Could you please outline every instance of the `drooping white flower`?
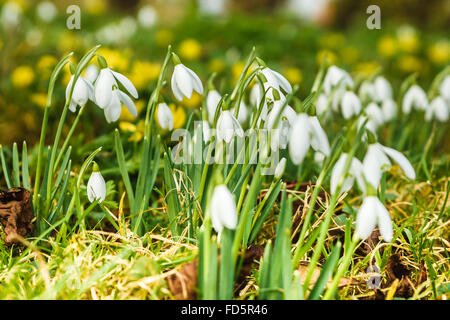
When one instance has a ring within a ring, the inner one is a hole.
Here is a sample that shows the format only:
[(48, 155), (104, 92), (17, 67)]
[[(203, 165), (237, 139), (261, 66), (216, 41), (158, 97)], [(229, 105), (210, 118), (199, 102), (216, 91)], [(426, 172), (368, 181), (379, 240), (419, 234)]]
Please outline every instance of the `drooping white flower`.
[(159, 124), (162, 129), (167, 130), (173, 130), (174, 120), (172, 112), (166, 103), (159, 103), (157, 106), (157, 119)]
[(426, 111), (425, 116), (425, 118), (428, 122), (432, 119), (437, 119), (438, 121), (445, 122), (449, 119), (449, 105), (447, 105), (446, 101), (441, 97), (439, 96), (432, 100), (432, 101)]
[(99, 74), (99, 70), (97, 66), (95, 64), (91, 64), (89, 65), (88, 65), (85, 71), (85, 77), (90, 83), (94, 83), (96, 80)]
[(38, 17), (43, 21), (47, 22), (51, 22), (55, 17), (57, 14), (57, 9), (55, 5), (50, 1), (44, 1), (40, 3), (39, 3), (36, 9)]
[(210, 90), (207, 95), (206, 102), (207, 109), (208, 115), (208, 120), (212, 125), (214, 122), (214, 118), (218, 105), (219, 104), (222, 97), (221, 96), (217, 91), (218, 90)]
[(379, 188), (378, 187), (383, 171), (389, 169), (391, 165), (388, 156), (398, 163), (398, 164), (409, 179), (415, 179), (416, 175), (414, 169), (409, 161), (403, 154), (396, 150), (382, 145), (379, 143), (369, 144), (369, 146), (363, 161), (363, 171), (365, 179), (375, 188)]
[(374, 97), (375, 101), (380, 102), (381, 102), (387, 99), (392, 99), (392, 88), (388, 80), (381, 76), (377, 76), (373, 83), (374, 89)]
[(450, 103), (450, 75), (447, 75), (442, 82), (439, 88), (440, 94), (447, 102), (449, 105)]
[(208, 142), (211, 138), (211, 130), (209, 125), (207, 121), (204, 120), (200, 123), (202, 123), (202, 130), (203, 138), (204, 142)]
[[(351, 161), (347, 176), (342, 185), (341, 192), (344, 193), (348, 191), (353, 185), (356, 177), (359, 186), (365, 193), (365, 186), (364, 181), (362, 177), (362, 171), (363, 167), (361, 162), (357, 158), (353, 157)], [(334, 166), (331, 174), (330, 183), (331, 194), (335, 194), (339, 181), (344, 174), (344, 170), (345, 164), (347, 160), (348, 154), (343, 152), (340, 157)]]
[(352, 79), (350, 75), (344, 70), (334, 65), (329, 67), (325, 76), (323, 84), (323, 87), (326, 94), (329, 95), (334, 87), (338, 86), (343, 87), (343, 88), (348, 87), (352, 88), (354, 84)]
[[(75, 84), (72, 94), (71, 100), (69, 106), (69, 110), (73, 112), (77, 112), (77, 106), (84, 106), (88, 100), (94, 101), (94, 89), (91, 83), (83, 77), (79, 76)], [(66, 101), (69, 99), (70, 91), (74, 78), (73, 74), (66, 88), (65, 96), (66, 94)]]
[(319, 116), (326, 112), (326, 111), (328, 108), (328, 97), (323, 93), (321, 93), (318, 98), (316, 104), (316, 112)]
[(292, 162), (297, 165), (302, 162), (310, 146), (315, 150), (320, 152), (327, 156), (330, 154), (330, 148), (327, 137), (320, 124), (316, 116), (309, 116), (304, 113), (300, 113), (297, 117), (291, 129), (289, 137), (289, 152)]
[(350, 91), (346, 91), (343, 96), (342, 99), (341, 104), (341, 108), (342, 114), (345, 119), (349, 119), (353, 116), (359, 114), (361, 110), (361, 102), (359, 98), (354, 92)]
[(114, 89), (111, 94), (111, 98), (109, 104), (104, 109), (105, 117), (108, 123), (114, 122), (118, 120), (120, 116), (122, 109), (122, 105), (125, 105), (129, 112), (135, 117), (137, 116), (137, 110), (135, 105), (131, 98), (125, 93), (119, 89)]
[(297, 118), (296, 112), (288, 105), (286, 105), (279, 119), (277, 127), (275, 129), (275, 122), (281, 111), (282, 107), (284, 103), (284, 100), (278, 100), (274, 102), (272, 109), (269, 113), (266, 120), (265, 125), (265, 129), (270, 130), (271, 136), (271, 147), (273, 151), (277, 151), (281, 147), (282, 149), (286, 148), (290, 131), (295, 122)]
[(280, 179), (283, 174), (285, 170), (286, 164), (286, 158), (283, 157), (279, 162), (276, 167), (275, 169), (275, 173), (274, 175), (276, 179)]
[(357, 215), (356, 224), (356, 232), (358, 236), (362, 239), (368, 238), (378, 224), (380, 232), (385, 241), (390, 242), (393, 237), (393, 233), (392, 222), (389, 215), (388, 211), (376, 196), (368, 196), (364, 198), (363, 203), (358, 211)]
[(412, 85), (405, 94), (403, 98), (402, 106), (402, 110), (405, 114), (409, 114), (413, 108), (417, 110), (425, 110), (428, 105), (428, 100), (426, 94), (422, 88), (417, 85)]
[(379, 107), (375, 102), (370, 102), (365, 109), (365, 113), (366, 113), (370, 120), (372, 120), (377, 127), (383, 124), (384, 122), (384, 116), (382, 111)]
[(130, 80), (123, 75), (108, 68), (101, 69), (97, 79), (95, 83), (94, 90), (96, 104), (101, 108), (104, 109), (112, 104), (112, 102), (115, 90), (118, 89), (118, 85), (117, 81), (136, 99), (138, 98), (138, 94), (136, 89)]
[[(373, 120), (363, 115), (360, 115), (358, 119), (358, 130), (360, 130), (364, 122), (367, 120), (365, 127), (365, 129), (369, 130), (375, 137), (377, 136), (376, 131), (376, 125)], [(367, 140), (367, 135), (365, 132), (363, 135), (363, 139)]]
[(235, 135), (240, 136), (238, 137), (243, 137), (244, 133), (242, 128), (238, 121), (231, 112), (230, 110), (226, 110), (221, 113), (217, 122), (216, 130), (218, 142), (223, 140), (227, 143), (229, 143)]
[(236, 206), (235, 202), (231, 193), (226, 186), (222, 184), (215, 187), (213, 193), (208, 210), (210, 214), (212, 224), (217, 233), (220, 233), (223, 229), (225, 227), (232, 230), (236, 228), (237, 224), (237, 213)]
[(106, 196), (106, 185), (105, 181), (98, 168), (97, 164), (94, 163), (94, 166), (93, 171), (88, 181), (87, 186), (87, 194), (88, 198), (91, 203), (98, 199), (100, 204), (105, 198)]
[[(244, 125), (246, 122), (248, 118), (249, 114), (248, 108), (244, 101), (241, 100), (238, 113), (237, 119), (241, 125)], [(235, 111), (235, 108), (233, 108), (233, 115)]]
[(180, 63), (175, 66), (171, 81), (172, 90), (174, 95), (177, 100), (182, 101), (184, 96), (190, 99), (194, 90), (200, 94), (203, 94), (203, 87), (202, 83), (200, 79), (192, 70)]
[(381, 108), (383, 114), (383, 118), (385, 122), (388, 122), (394, 119), (397, 113), (397, 105), (393, 99), (385, 99), (387, 100), (383, 100)]
[(287, 93), (291, 93), (292, 91), (292, 87), (287, 79), (279, 73), (267, 67), (266, 67), (260, 71), (265, 76), (268, 85), (278, 90), (282, 89)]

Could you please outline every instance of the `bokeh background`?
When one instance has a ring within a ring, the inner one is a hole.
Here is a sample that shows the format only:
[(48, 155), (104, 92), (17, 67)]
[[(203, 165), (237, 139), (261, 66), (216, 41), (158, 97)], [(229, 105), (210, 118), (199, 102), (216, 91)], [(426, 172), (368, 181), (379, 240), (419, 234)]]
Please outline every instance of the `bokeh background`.
[[(176, 0), (131, 1), (111, 0), (61, 1), (1, 0), (0, 8), (0, 144), (8, 145), (26, 140), (30, 145), (38, 141), (50, 73), (58, 60), (71, 51), (75, 52), (73, 63), (77, 61), (89, 48), (102, 43), (101, 53), (113, 68), (129, 77), (139, 90), (138, 109), (143, 110), (154, 86), (168, 45), (171, 44), (184, 63), (197, 72), (204, 82), (213, 71), (219, 75), (218, 89), (222, 91), (231, 87), (238, 78), (250, 49), (255, 46), (259, 55), (274, 69), (282, 72), (291, 83), (300, 85), (299, 96), (307, 96), (322, 59), (327, 55), (329, 61), (350, 71), (356, 79), (366, 77), (381, 70), (397, 89), (403, 79), (416, 71), (420, 85), (427, 89), (434, 76), (450, 62), (450, 0), (393, 0), (389, 1), (321, 0)], [(100, 109), (93, 105), (86, 110), (87, 115), (79, 127), (78, 138), (82, 141), (111, 131), (111, 127), (118, 126), (123, 131), (127, 131), (132, 141), (142, 138), (142, 115), (134, 119), (125, 109), (119, 122), (107, 126)], [(188, 114), (200, 105), (201, 97), (195, 94), (192, 99), (176, 103), (167, 87), (164, 95), (170, 98), (170, 106), (175, 114), (175, 127), (183, 126)], [(377, 4), (381, 10), (381, 30), (369, 30), (366, 26), (367, 6)], [(68, 30), (65, 20), (71, 15), (65, 12), (70, 5), (78, 5), (81, 10), (81, 30)], [(68, 68), (60, 78), (55, 93), (54, 106), (60, 108), (64, 103), (64, 91), (70, 77)], [(58, 113), (51, 112), (52, 121), (58, 120)]]

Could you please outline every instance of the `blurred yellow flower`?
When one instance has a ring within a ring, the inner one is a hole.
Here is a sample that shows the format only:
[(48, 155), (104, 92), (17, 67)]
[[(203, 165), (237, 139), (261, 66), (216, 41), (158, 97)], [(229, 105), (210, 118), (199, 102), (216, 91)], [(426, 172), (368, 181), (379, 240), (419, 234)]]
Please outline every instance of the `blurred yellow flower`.
[(107, 8), (107, 4), (106, 0), (85, 0), (83, 4), (83, 8), (90, 14), (95, 15), (99, 15), (105, 12)]
[(183, 105), (189, 108), (194, 108), (199, 107), (202, 101), (202, 96), (196, 92), (194, 90), (192, 96), (189, 100), (188, 98), (184, 96), (182, 101), (181, 102)]
[(406, 27), (402, 27), (398, 29), (397, 33), (399, 48), (403, 51), (410, 53), (415, 53), (419, 48), (420, 43), (416, 32), (414, 28), (408, 26)]
[(11, 78), (13, 85), (18, 88), (22, 88), (27, 87), (33, 82), (34, 78), (34, 72), (32, 68), (28, 66), (18, 66), (13, 72)]
[(357, 62), (359, 58), (360, 54), (359, 50), (355, 47), (353, 46), (349, 46), (340, 50), (340, 58), (344, 64), (348, 64), (351, 65)]
[(397, 51), (397, 46), (398, 46), (397, 42), (395, 38), (391, 36), (384, 36), (379, 39), (379, 40), (377, 44), (377, 50), (380, 55), (384, 57), (391, 57), (395, 55)]
[(321, 65), (326, 55), (327, 59), (327, 60), (330, 64), (335, 65), (338, 63), (338, 59), (336, 55), (336, 54), (331, 51), (327, 50), (322, 50), (318, 52), (316, 56), (316, 61), (318, 65)]
[(38, 107), (45, 108), (47, 100), (47, 94), (43, 93), (36, 93), (31, 95), (31, 101), (37, 105)]
[(210, 61), (208, 66), (210, 71), (213, 72), (220, 73), (224, 70), (226, 66), (224, 61), (223, 60), (218, 58), (215, 58)]
[[(231, 70), (232, 74), (233, 83), (236, 83), (238, 80), (245, 66), (245, 63), (242, 61), (238, 61), (232, 66)], [(245, 76), (249, 75), (249, 72), (250, 74), (252, 68), (250, 67), (247, 71), (246, 75)]]
[(122, 131), (126, 132), (130, 132), (132, 133), (128, 140), (130, 141), (134, 141), (138, 142), (138, 141), (142, 140), (143, 137), (145, 133), (145, 122), (144, 120), (140, 120), (137, 125), (127, 121), (120, 121), (119, 124), (119, 129)]
[(123, 73), (127, 71), (129, 66), (129, 61), (128, 57), (123, 54), (122, 51), (112, 49), (104, 47), (102, 47), (96, 52), (101, 55), (105, 58), (107, 62), (109, 67), (110, 67), (115, 71), (117, 71)]
[(333, 49), (337, 49), (345, 45), (346, 40), (344, 35), (341, 33), (336, 32), (332, 32), (324, 35), (319, 38), (319, 45), (323, 48)]
[(50, 75), (53, 69), (56, 65), (58, 61), (57, 60), (54, 56), (50, 55), (43, 55), (38, 61), (36, 67), (37, 65), (37, 70), (38, 72), (41, 76), (41, 78), (48, 78)]
[(428, 57), (434, 64), (439, 65), (445, 64), (449, 62), (450, 60), (450, 42), (448, 41), (443, 40), (435, 43), (428, 48), (427, 53)]
[(355, 72), (365, 77), (369, 77), (375, 73), (381, 67), (379, 63), (375, 61), (365, 61), (367, 62), (362, 62), (357, 64), (355, 67)]
[(202, 48), (200, 44), (197, 40), (190, 38), (181, 42), (180, 47), (179, 45), (179, 50), (181, 57), (187, 60), (196, 60), (200, 58), (202, 53)]
[(302, 73), (300, 69), (295, 67), (289, 67), (283, 70), (283, 74), (288, 81), (293, 85), (302, 83), (303, 77)]
[(71, 32), (67, 30), (64, 30), (64, 31), (60, 33), (57, 41), (57, 45), (58, 51), (62, 53), (65, 52), (69, 53), (67, 52), (77, 51), (78, 49), (82, 49), (84, 45), (84, 38), (80, 37), (77, 37), (74, 32)]
[(418, 58), (412, 55), (405, 55), (398, 58), (397, 64), (400, 70), (404, 71), (406, 73), (418, 72), (422, 72), (424, 67), (423, 62)]
[[(132, 121), (136, 120), (136, 116), (135, 118), (128, 110), (125, 106), (122, 106), (122, 109), (119, 120), (120, 119), (122, 121)], [(140, 113), (144, 108), (145, 104), (143, 100), (138, 100), (134, 102), (138, 113), (138, 118)]]
[(165, 47), (172, 43), (173, 38), (173, 34), (170, 30), (166, 29), (160, 29), (162, 30), (158, 30), (155, 37), (156, 42), (158, 46)]
[(138, 90), (142, 90), (152, 81), (157, 79), (159, 75), (161, 68), (161, 64), (157, 63), (153, 63), (148, 61), (136, 60), (133, 64), (131, 71), (128, 77)]

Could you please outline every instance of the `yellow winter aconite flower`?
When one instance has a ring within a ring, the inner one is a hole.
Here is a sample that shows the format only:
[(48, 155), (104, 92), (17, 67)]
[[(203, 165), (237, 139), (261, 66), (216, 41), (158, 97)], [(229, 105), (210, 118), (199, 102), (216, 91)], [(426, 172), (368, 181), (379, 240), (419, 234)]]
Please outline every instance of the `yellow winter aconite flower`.
[(321, 65), (326, 55), (328, 63), (335, 65), (338, 63), (338, 59), (336, 55), (336, 54), (331, 51), (327, 50), (322, 50), (318, 52), (316, 56), (316, 61), (318, 65)]
[(430, 46), (427, 51), (427, 54), (429, 58), (434, 64), (439, 65), (448, 63), (450, 60), (450, 42), (443, 40), (445, 41), (440, 41)]
[(36, 65), (38, 73), (44, 78), (48, 78), (56, 65), (58, 61), (57, 60), (54, 56), (50, 55), (43, 55), (38, 61), (37, 65)]
[(181, 42), (180, 46), (179, 47), (179, 52), (182, 58), (186, 59), (187, 60), (196, 60), (200, 58), (202, 53), (202, 48), (200, 44), (197, 40), (190, 38)]
[(359, 58), (360, 54), (359, 50), (355, 47), (353, 46), (349, 46), (344, 48), (340, 51), (340, 58), (344, 64), (348, 64), (351, 65), (357, 62)]
[(127, 121), (123, 121), (119, 122), (119, 127), (121, 131), (129, 132), (133, 133), (132, 134), (128, 140), (130, 141), (134, 141), (138, 142), (138, 141), (142, 140), (143, 137), (145, 133), (145, 122), (144, 120), (140, 120), (137, 125)]
[(377, 44), (377, 50), (380, 55), (384, 57), (390, 57), (394, 56), (397, 52), (398, 44), (395, 38), (391, 36), (385, 36), (381, 37)]
[(400, 70), (404, 71), (405, 73), (418, 72), (422, 72), (424, 66), (422, 61), (418, 58), (412, 55), (405, 55), (398, 58), (397, 64)]
[(31, 101), (37, 105), (38, 107), (45, 108), (47, 100), (47, 94), (43, 93), (36, 93), (31, 95)]
[(355, 70), (355, 72), (360, 74), (366, 77), (369, 77), (375, 73), (381, 67), (379, 63), (374, 61), (369, 61), (365, 62), (362, 62), (356, 65)]
[(412, 27), (403, 27), (399, 29), (397, 33), (399, 48), (403, 51), (410, 53), (415, 53), (419, 48), (420, 43), (416, 32)]
[(161, 68), (161, 64), (157, 63), (153, 63), (148, 61), (136, 60), (133, 64), (129, 78), (138, 90), (142, 90), (152, 81), (157, 79), (159, 75)]
[(337, 49), (345, 45), (346, 40), (344, 35), (342, 33), (334, 32), (321, 36), (319, 39), (319, 45), (324, 48), (335, 49)]
[(158, 30), (155, 37), (156, 42), (158, 46), (165, 47), (172, 43), (173, 38), (173, 34), (170, 30), (166, 29), (160, 29), (162, 30)]
[(192, 96), (189, 100), (187, 97), (183, 97), (183, 99), (181, 103), (185, 106), (189, 108), (195, 108), (200, 106), (202, 100), (202, 96), (196, 92), (194, 90)]
[(94, 15), (99, 15), (105, 12), (107, 8), (107, 4), (106, 0), (85, 0), (83, 4), (83, 8), (85, 8), (88, 13)]
[(104, 47), (101, 47), (97, 52), (105, 58), (107, 62), (109, 67), (110, 67), (115, 71), (117, 71), (123, 73), (127, 71), (129, 66), (129, 59), (125, 54), (124, 56), (123, 51), (116, 50)]
[(220, 73), (224, 70), (226, 66), (224, 61), (223, 60), (218, 58), (215, 58), (210, 61), (208, 66), (210, 71), (213, 72)]
[(18, 66), (13, 72), (11, 78), (13, 85), (18, 88), (23, 88), (27, 87), (33, 82), (34, 78), (34, 72), (32, 68), (28, 66)]
[[(233, 81), (233, 83), (236, 83), (238, 80), (245, 66), (245, 63), (242, 61), (238, 61), (233, 65), (231, 69)], [(251, 72), (251, 68), (249, 68), (246, 74), (247, 75)]]
[(58, 51), (62, 53), (65, 52), (69, 52), (76, 51), (83, 48), (84, 42), (84, 38), (75, 36), (75, 33), (68, 30), (66, 30), (60, 33), (57, 41), (57, 45)]
[(180, 128), (185, 124), (186, 118), (186, 112), (183, 107), (179, 106), (177, 106), (174, 104), (170, 104), (169, 107), (171, 110), (173, 114), (174, 120), (174, 129), (176, 129)]
[(299, 84), (302, 82), (303, 78), (303, 77), (302, 73), (300, 69), (295, 67), (289, 67), (284, 70), (283, 69), (283, 74), (288, 81), (292, 84)]

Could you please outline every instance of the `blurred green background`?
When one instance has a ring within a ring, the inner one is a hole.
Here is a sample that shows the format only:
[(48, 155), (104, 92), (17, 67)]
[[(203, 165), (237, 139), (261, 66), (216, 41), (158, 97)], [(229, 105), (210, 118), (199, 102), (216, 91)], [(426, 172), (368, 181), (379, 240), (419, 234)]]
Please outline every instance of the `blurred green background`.
[[(84, 54), (87, 49), (97, 44), (102, 44), (101, 53), (112, 67), (130, 78), (140, 92), (137, 108), (143, 110), (154, 86), (168, 45), (171, 44), (184, 63), (197, 72), (204, 83), (212, 72), (218, 72), (218, 89), (223, 92), (233, 85), (243, 68), (246, 57), (254, 45), (258, 53), (273, 69), (282, 72), (291, 83), (300, 85), (299, 96), (304, 97), (309, 91), (323, 57), (327, 55), (330, 62), (346, 69), (356, 77), (367, 77), (381, 69), (396, 90), (403, 79), (416, 71), (420, 84), (426, 89), (435, 75), (450, 62), (450, 0), (420, 1), (416, 0), (369, 1), (333, 0), (197, 0), (122, 1), (118, 0), (54, 1), (0, 1), (0, 145), (25, 140), (31, 145), (39, 140), (40, 127), (50, 73), (58, 60), (71, 51), (75, 52), (73, 63)], [(100, 109), (93, 105), (86, 110), (87, 115), (79, 128), (79, 138), (93, 138), (118, 125), (121, 130), (129, 131), (130, 139), (140, 140), (143, 117), (134, 118), (124, 110), (118, 124), (106, 125)], [(189, 113), (201, 104), (200, 95), (177, 104), (166, 85), (164, 94), (175, 114), (175, 127), (182, 127)], [(366, 26), (367, 6), (377, 4), (381, 10), (381, 30), (369, 30)], [(77, 5), (81, 11), (80, 30), (69, 30), (65, 23), (71, 14), (66, 11), (70, 5)], [(59, 81), (55, 94), (54, 105), (60, 108), (64, 103), (64, 94), (70, 75), (68, 68)], [(58, 119), (58, 113), (52, 112), (53, 121)]]

